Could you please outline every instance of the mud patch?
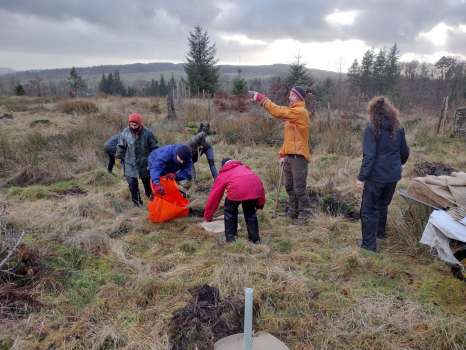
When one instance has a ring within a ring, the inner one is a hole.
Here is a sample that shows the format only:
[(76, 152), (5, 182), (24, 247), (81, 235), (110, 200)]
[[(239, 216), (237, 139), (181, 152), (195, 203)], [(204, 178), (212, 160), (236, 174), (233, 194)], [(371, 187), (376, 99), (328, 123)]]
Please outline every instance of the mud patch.
[(202, 350), (213, 349), (214, 343), (221, 338), (234, 334), (243, 332), (244, 302), (239, 299), (234, 299), (226, 298), (222, 300), (218, 289), (207, 284), (200, 287), (189, 290), (193, 298), (192, 302), (188, 304), (183, 308), (175, 311), (169, 325), (169, 333), (171, 348), (173, 350), (197, 349)]
[(0, 120), (5, 119), (11, 120), (15, 118), (10, 114), (6, 113), (5, 114), (1, 114), (0, 116)]
[(189, 210), (189, 215), (193, 217), (200, 217), (202, 218), (204, 214), (204, 208), (200, 207), (190, 207)]
[(37, 254), (24, 245), (20, 245), (18, 249), (0, 272), (0, 319), (19, 319), (24, 317), (33, 312), (39, 311), (42, 305), (37, 299), (37, 295), (33, 290), (40, 277), (44, 274), (45, 268)]
[(76, 185), (64, 190), (55, 191), (53, 192), (61, 196), (65, 196), (70, 195), (75, 196), (86, 195), (87, 193), (87, 191)]
[(47, 119), (39, 119), (32, 121), (29, 125), (31, 126), (29, 127), (34, 127), (42, 125), (47, 126), (49, 126), (53, 124)]
[(196, 185), (195, 192), (199, 193), (208, 194), (210, 191), (212, 187), (212, 184), (208, 183), (196, 183)]
[(416, 163), (413, 171), (413, 176), (422, 177), (428, 175), (440, 176), (443, 175), (451, 175), (452, 172), (457, 171), (449, 165), (439, 162), (430, 162), (426, 161), (422, 162)]
[(336, 192), (328, 194), (321, 193), (313, 190), (309, 190), (309, 195), (312, 207), (317, 208), (326, 213), (332, 216), (337, 216), (341, 215), (348, 219), (353, 220), (359, 220), (360, 217), (359, 210), (357, 207), (357, 201), (353, 198), (348, 197)]

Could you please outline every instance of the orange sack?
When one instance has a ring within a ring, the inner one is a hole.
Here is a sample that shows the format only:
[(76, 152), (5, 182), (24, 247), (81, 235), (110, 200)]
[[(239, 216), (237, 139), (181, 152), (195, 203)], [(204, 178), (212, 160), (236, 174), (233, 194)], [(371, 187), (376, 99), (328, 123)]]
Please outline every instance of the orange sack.
[(185, 217), (189, 215), (189, 200), (183, 197), (179, 190), (175, 180), (168, 179), (165, 177), (160, 177), (160, 184), (166, 193), (162, 196), (158, 194), (154, 194), (154, 198), (148, 204), (148, 217), (151, 222), (158, 223), (169, 221), (181, 217)]

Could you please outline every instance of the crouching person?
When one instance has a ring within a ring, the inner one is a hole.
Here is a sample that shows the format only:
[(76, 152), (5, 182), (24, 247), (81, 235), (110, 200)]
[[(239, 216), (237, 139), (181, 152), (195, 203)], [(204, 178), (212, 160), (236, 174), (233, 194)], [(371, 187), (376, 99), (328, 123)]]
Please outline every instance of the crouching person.
[(115, 157), (121, 161), (124, 171), (124, 175), (128, 183), (133, 204), (138, 207), (142, 206), (143, 202), (140, 195), (138, 181), (138, 176), (141, 180), (144, 187), (146, 196), (149, 198), (152, 194), (151, 190), (149, 174), (147, 169), (148, 159), (150, 152), (157, 148), (157, 141), (151, 131), (143, 126), (143, 121), (141, 115), (137, 113), (132, 113), (128, 119), (128, 127), (123, 130), (118, 141)]
[(260, 243), (259, 229), (256, 209), (263, 209), (266, 200), (264, 188), (260, 179), (249, 167), (244, 165), (240, 161), (227, 158), (222, 159), (222, 167), (209, 194), (205, 208), (204, 217), (205, 221), (211, 221), (225, 190), (227, 193), (224, 206), (224, 214), (225, 234), (227, 242), (234, 242), (237, 236), (238, 216), (238, 206), (242, 206), (247, 228), (248, 235), (248, 239), (254, 243)]
[(167, 145), (157, 149), (152, 152), (149, 157), (149, 167), (152, 190), (154, 194), (164, 195), (164, 190), (160, 183), (160, 177), (165, 176), (178, 182), (183, 181), (191, 181), (192, 177), (192, 157), (191, 150), (187, 145), (179, 144), (174, 144), (172, 145)]
[(114, 135), (107, 140), (104, 144), (104, 149), (109, 159), (107, 167), (108, 172), (111, 174), (113, 173), (113, 169), (115, 162), (115, 155), (117, 150), (117, 146), (120, 135), (120, 133), (119, 133), (115, 135)]
[(207, 159), (212, 177), (214, 180), (218, 174), (215, 164), (214, 157), (214, 150), (212, 145), (207, 139), (210, 129), (210, 123), (201, 123), (199, 129), (195, 135), (191, 139), (187, 144), (191, 149), (192, 154), (193, 170), (193, 179), (196, 180), (196, 176), (194, 164), (196, 163), (203, 154), (205, 154)]

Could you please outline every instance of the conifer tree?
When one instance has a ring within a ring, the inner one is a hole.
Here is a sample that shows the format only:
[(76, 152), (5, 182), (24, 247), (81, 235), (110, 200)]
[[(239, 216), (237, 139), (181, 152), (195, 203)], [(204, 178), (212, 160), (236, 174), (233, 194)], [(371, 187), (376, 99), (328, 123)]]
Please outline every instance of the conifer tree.
[(211, 44), (207, 31), (205, 31), (198, 25), (189, 34), (188, 38), (189, 50), (187, 56), (187, 62), (184, 67), (188, 80), (188, 84), (192, 94), (203, 94), (204, 91), (209, 94), (213, 94), (217, 88), (219, 76), (217, 64), (215, 44)]

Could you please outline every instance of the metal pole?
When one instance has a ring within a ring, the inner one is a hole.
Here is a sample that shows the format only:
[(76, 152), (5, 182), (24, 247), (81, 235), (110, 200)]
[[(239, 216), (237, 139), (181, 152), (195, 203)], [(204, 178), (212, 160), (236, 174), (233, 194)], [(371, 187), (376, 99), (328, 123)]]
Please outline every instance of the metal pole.
[(280, 162), (279, 178), (279, 182), (277, 188), (276, 198), (274, 211), (273, 216), (276, 217), (278, 209), (279, 201), (279, 197), (281, 189), (283, 176), (284, 170), (284, 162)]
[(244, 350), (252, 350), (252, 329), (253, 307), (253, 288), (245, 288), (245, 308), (244, 331)]

